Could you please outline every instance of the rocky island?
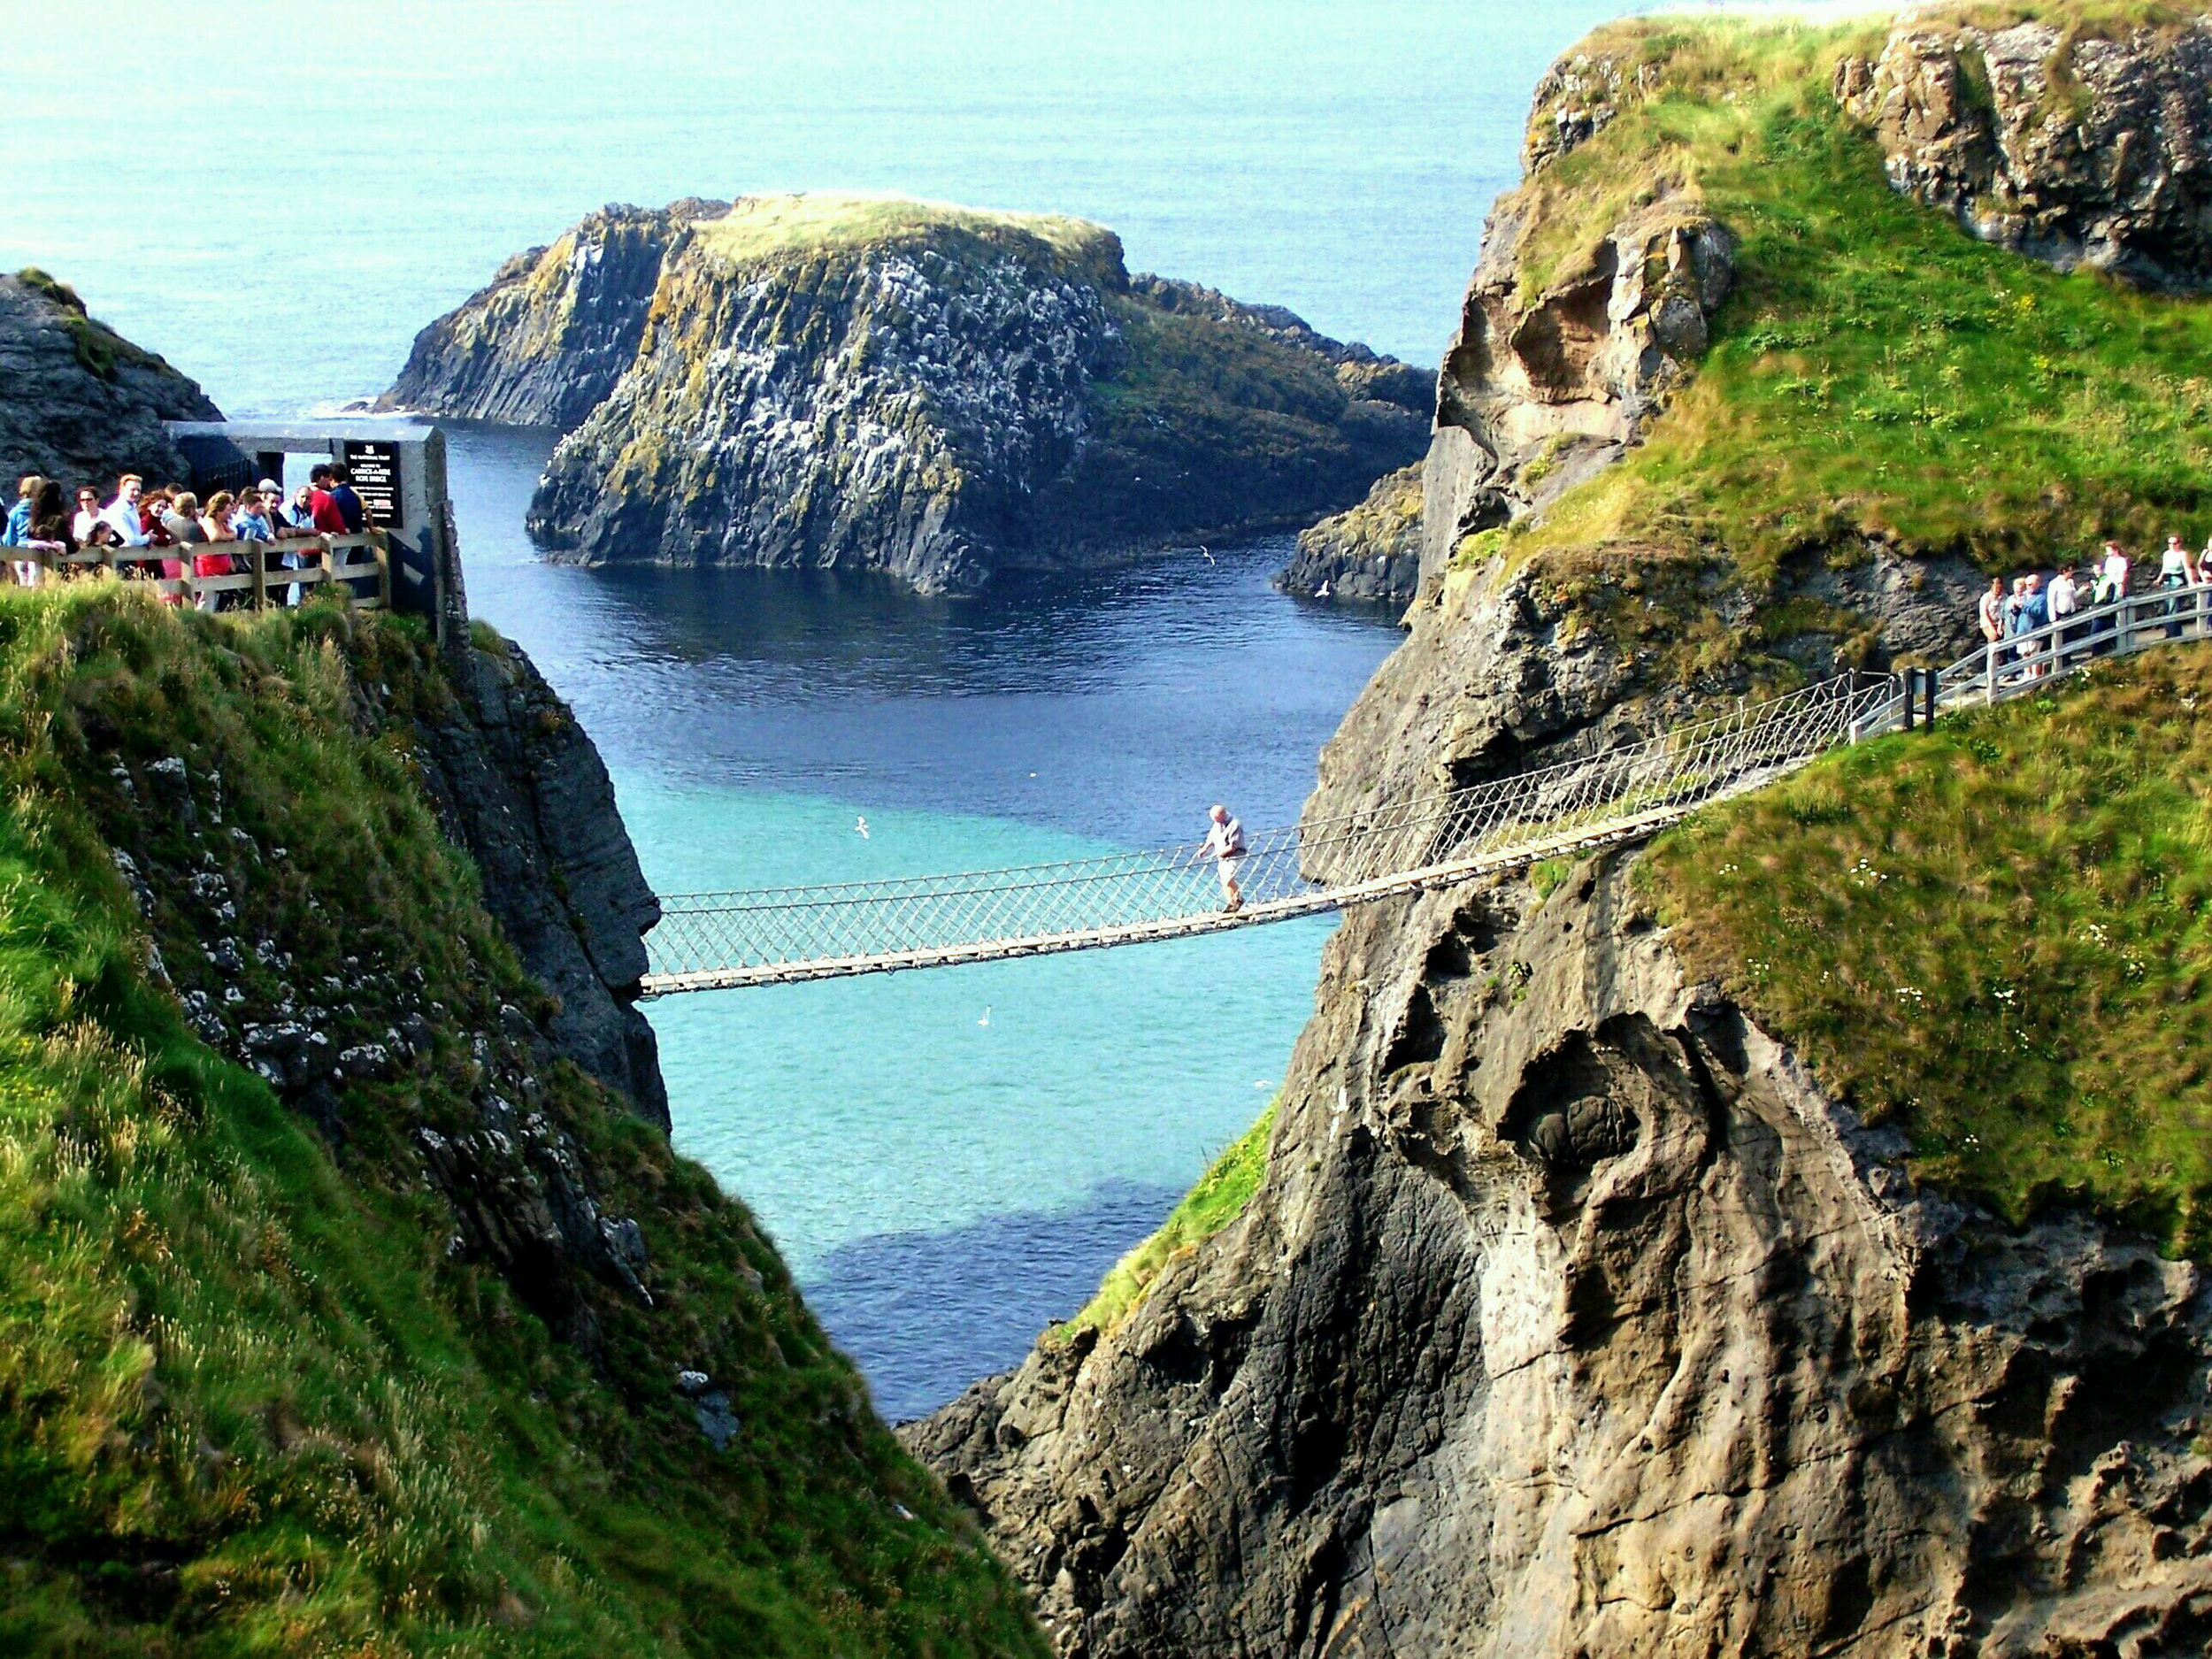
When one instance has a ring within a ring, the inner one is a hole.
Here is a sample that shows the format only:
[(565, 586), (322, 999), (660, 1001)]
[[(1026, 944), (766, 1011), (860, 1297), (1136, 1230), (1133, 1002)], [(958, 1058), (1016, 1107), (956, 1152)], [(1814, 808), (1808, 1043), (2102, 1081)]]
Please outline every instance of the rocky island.
[[(2134, 1655), (2200, 1651), (2212, 1637), (2212, 1319), (2203, 1077), (2170, 1063), (2204, 1018), (2199, 923), (2150, 890), (2139, 848), (2201, 833), (2204, 750), (2193, 716), (2212, 670), (2188, 645), (2070, 688), (1849, 750), (1640, 851), (1348, 915), (1276, 1106), (1081, 1312), (1045, 1335), (1025, 1363), (905, 1431), (1032, 1587), (1060, 1653)], [(1409, 633), (1325, 751), (1310, 815), (1587, 753), (1721, 701), (1964, 649), (1986, 574), (2193, 526), (2212, 511), (2200, 457), (2212, 340), (2196, 245), (2206, 25), (2148, 8), (1977, 6), (1886, 27), (1672, 20), (1609, 26), (1561, 61), (1538, 88), (1522, 186), (1497, 203), (1445, 367), (1418, 515), (1422, 573)], [(2194, 854), (2160, 867), (2158, 894), (2208, 879)]]
[(1358, 500), (1376, 479), (1417, 457), (1427, 441), (1432, 380), (1425, 372), (1319, 334), (1286, 310), (1240, 303), (1200, 286), (1129, 273), (1113, 233), (1084, 221), (864, 196), (818, 194), (605, 210), (548, 247), (510, 260), (489, 287), (424, 330), (386, 403), (436, 414), (550, 426), (564, 431), (528, 514), (531, 533), (557, 557), (588, 563), (735, 564), (884, 571), (926, 592), (972, 591), (995, 573), (1120, 561), (1177, 545), (1300, 526)]

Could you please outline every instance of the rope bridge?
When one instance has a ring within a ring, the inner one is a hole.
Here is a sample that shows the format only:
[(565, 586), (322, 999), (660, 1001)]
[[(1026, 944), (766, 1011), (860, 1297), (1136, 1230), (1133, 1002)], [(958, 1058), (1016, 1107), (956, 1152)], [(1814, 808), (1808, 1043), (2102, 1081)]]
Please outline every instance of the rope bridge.
[[(1847, 675), (1607, 752), (1467, 787), (1249, 835), (1236, 872), (1244, 902), (1226, 914), (1212, 858), (1199, 843), (1004, 870), (670, 897), (647, 944), (650, 964), (640, 995), (787, 983), (1118, 946), (1256, 926), (1458, 883), (1648, 836), (1707, 803), (1753, 789), (1837, 745), (1910, 724), (1908, 699), (1895, 676)], [(2177, 638), (2212, 639), (2212, 588), (2130, 597), (1972, 653), (1928, 679), (1929, 711), (2023, 695), (2093, 664)]]
[(663, 918), (647, 940), (650, 965), (641, 995), (794, 982), (1117, 946), (1262, 925), (1461, 882), (1647, 835), (1712, 801), (1755, 787), (1847, 739), (1899, 700), (1894, 680), (1863, 676), (1838, 679), (1594, 757), (1249, 835), (1235, 870), (1243, 903), (1226, 913), (1212, 857), (1201, 843), (1004, 870), (677, 896), (663, 900)]

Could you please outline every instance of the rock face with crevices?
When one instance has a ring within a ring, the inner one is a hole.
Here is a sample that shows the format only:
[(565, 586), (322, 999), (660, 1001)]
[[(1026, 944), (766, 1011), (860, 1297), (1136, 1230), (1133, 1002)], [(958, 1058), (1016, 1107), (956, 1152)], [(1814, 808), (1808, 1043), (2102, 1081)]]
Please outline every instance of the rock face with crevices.
[(2095, 33), (2053, 20), (1993, 29), (1957, 22), (1906, 20), (1893, 33), (1878, 58), (1849, 58), (1838, 67), (1837, 97), (1876, 133), (1893, 188), (1953, 216), (1972, 234), (2066, 269), (2087, 265), (2148, 287), (2197, 291), (2212, 285), (2212, 20), (2196, 20)]
[(1119, 1328), (1055, 1343), (908, 1431), (910, 1441), (986, 1519), (1002, 1555), (1029, 1580), (1063, 1653), (1596, 1655), (1725, 1652), (1983, 1655), (2198, 1651), (2212, 1632), (2212, 1463), (2202, 1452), (2212, 1317), (2202, 1272), (2074, 1216), (2015, 1232), (1895, 1172), (1903, 1148), (1826, 1097), (1793, 1056), (1710, 987), (1689, 983), (1617, 857), (1588, 864), (1541, 902), (1526, 886), (1441, 895), (1354, 915), (1327, 951), (1316, 1018), (1300, 1041), (1259, 1194), (1230, 1230), (1168, 1268)]
[(1529, 244), (1547, 224), (1547, 171), (1599, 126), (1609, 105), (1591, 100), (1622, 76), (1606, 59), (1578, 55), (1557, 66), (1539, 87), (1523, 184), (1493, 206), (1479, 261), (1438, 383), (1434, 434), (1425, 465), (1425, 580), (1440, 573), (1463, 535), (1525, 517), (1605, 467), (1640, 440), (1651, 418), (1709, 344), (1712, 320), (1734, 283), (1734, 239), (1693, 193), (1668, 184), (1562, 256), (1532, 257)]
[(487, 287), (419, 333), (402, 373), (379, 405), (502, 424), (571, 429), (603, 399), (629, 365), (642, 334), (667, 246), (694, 219), (723, 211), (720, 204), (686, 198), (656, 212), (616, 204), (590, 214), (551, 244), (529, 250), (505, 261)]

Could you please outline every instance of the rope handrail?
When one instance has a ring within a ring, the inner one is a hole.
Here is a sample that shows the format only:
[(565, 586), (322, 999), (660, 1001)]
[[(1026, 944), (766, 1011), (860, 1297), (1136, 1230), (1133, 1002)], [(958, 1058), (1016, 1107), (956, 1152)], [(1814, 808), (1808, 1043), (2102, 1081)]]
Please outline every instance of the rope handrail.
[[(671, 895), (651, 935), (641, 995), (816, 979), (1115, 946), (1259, 925), (1435, 888), (1648, 835), (1699, 809), (1792, 772), (1839, 744), (1882, 733), (1910, 716), (1900, 677), (1849, 674), (1698, 719), (1616, 748), (1441, 792), (1379, 803), (1253, 833), (1233, 869), (1242, 902), (1230, 910), (1204, 844), (1188, 843), (988, 870)], [(2212, 587), (2157, 591), (2078, 611), (2047, 626), (1978, 649), (1932, 677), (1937, 707), (2003, 699), (2173, 637), (2212, 638)]]
[(1288, 918), (1414, 886), (1461, 879), (1532, 849), (1570, 850), (1601, 841), (1623, 824), (1650, 826), (1829, 746), (1895, 695), (1888, 680), (1847, 675), (1756, 704), (1749, 703), (1608, 750), (1421, 796), (1383, 802), (1251, 834), (1233, 868), (1242, 903), (1226, 910), (1213, 859), (1200, 842), (996, 869), (671, 895), (648, 942), (652, 968), (641, 994), (803, 979), (1108, 945)]

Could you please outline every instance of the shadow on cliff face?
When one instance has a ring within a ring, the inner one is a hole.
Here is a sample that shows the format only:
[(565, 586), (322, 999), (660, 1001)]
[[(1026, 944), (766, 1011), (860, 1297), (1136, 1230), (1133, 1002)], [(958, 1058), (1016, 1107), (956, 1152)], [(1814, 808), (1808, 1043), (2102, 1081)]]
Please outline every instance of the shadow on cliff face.
[(1047, 1325), (1080, 1308), (1119, 1256), (1149, 1233), (1181, 1194), (1175, 1191), (1118, 1182), (1100, 1188), (1089, 1207), (1072, 1212), (1011, 1211), (941, 1232), (887, 1232), (833, 1249), (803, 1279), (803, 1288), (816, 1316), (868, 1379), (879, 1415), (895, 1423), (936, 1410), (983, 1375), (1018, 1363)]

